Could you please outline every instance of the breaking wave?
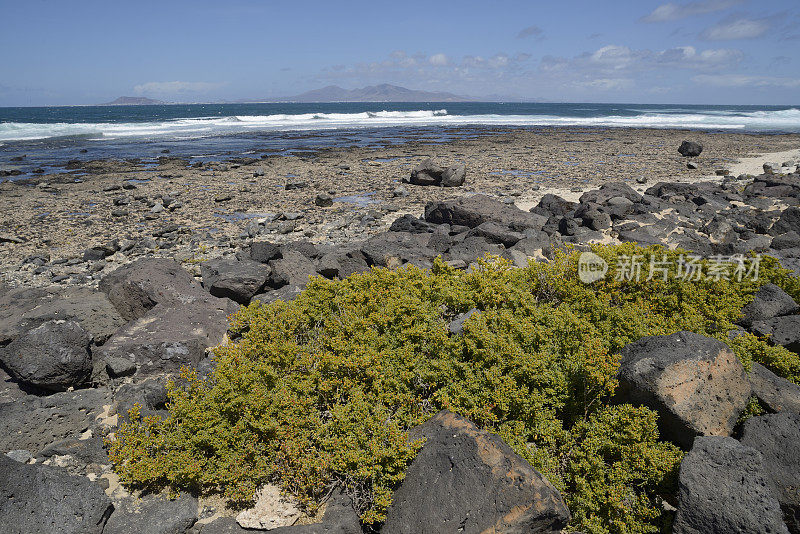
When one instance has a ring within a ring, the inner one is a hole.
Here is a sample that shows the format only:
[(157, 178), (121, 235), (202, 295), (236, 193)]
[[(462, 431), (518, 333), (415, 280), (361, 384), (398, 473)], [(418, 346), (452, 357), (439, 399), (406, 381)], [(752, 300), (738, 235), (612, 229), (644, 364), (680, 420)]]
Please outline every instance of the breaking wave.
[[(320, 113), (253, 115), (234, 115), (222, 117), (183, 118), (148, 122), (68, 123), (44, 123), (6, 122), (0, 123), (0, 142), (44, 139), (75, 136), (103, 139), (128, 138), (193, 138), (262, 131), (316, 130), (352, 128), (369, 128), (399, 126), (456, 126), (467, 125), (514, 126), (581, 126), (708, 129), (800, 132), (800, 109), (795, 108), (773, 111), (741, 111), (701, 110), (676, 107), (657, 111), (631, 108), (625, 109), (628, 115), (622, 113), (596, 116), (543, 114), (451, 114), (445, 109), (408, 111), (369, 111), (354, 113)], [(574, 108), (573, 111), (585, 111), (587, 108)]]

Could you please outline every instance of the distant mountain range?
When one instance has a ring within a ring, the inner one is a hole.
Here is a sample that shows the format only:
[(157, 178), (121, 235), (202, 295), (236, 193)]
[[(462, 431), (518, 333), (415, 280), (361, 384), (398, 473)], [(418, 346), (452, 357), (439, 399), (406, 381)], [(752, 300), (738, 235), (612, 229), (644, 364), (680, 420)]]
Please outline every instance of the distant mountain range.
[(105, 106), (121, 106), (144, 105), (161, 105), (166, 103), (162, 101), (143, 97), (122, 96), (113, 101), (98, 105)]
[[(356, 89), (346, 89), (333, 85), (305, 92), (294, 96), (274, 98), (268, 98), (261, 100), (240, 100), (233, 102), (213, 102), (218, 104), (229, 103), (323, 103), (348, 102), (542, 102), (542, 100), (509, 96), (505, 97), (494, 95), (483, 97), (475, 97), (458, 95), (448, 92), (435, 92), (415, 90), (389, 84), (380, 84)], [(122, 96), (113, 101), (98, 105), (109, 106), (158, 105), (169, 104), (163, 101), (142, 97)]]
[(475, 98), (462, 96), (447, 92), (432, 92), (415, 90), (388, 84), (382, 84), (349, 90), (336, 86), (329, 86), (319, 89), (306, 92), (295, 96), (278, 98), (270, 101), (275, 102), (299, 102), (308, 103), (331, 102), (463, 102), (480, 100)]

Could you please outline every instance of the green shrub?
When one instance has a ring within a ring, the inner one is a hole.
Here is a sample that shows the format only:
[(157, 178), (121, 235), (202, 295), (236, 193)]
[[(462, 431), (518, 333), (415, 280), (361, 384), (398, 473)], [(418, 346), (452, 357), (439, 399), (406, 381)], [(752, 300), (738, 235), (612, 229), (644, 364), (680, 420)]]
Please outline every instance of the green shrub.
[[(407, 442), (407, 431), (444, 407), (458, 413), (502, 437), (562, 491), (575, 517), (570, 527), (593, 533), (657, 532), (665, 524), (661, 500), (670, 496), (682, 452), (658, 438), (655, 413), (645, 408), (607, 405), (614, 391), (619, 349), (642, 336), (689, 330), (728, 341), (727, 333), (758, 286), (769, 280), (796, 294), (798, 285), (774, 261), (764, 261), (759, 281), (616, 280), (613, 276), (587, 286), (577, 279), (578, 254), (565, 251), (549, 264), (532, 262), (526, 269), (513, 269), (506, 261), (486, 259), (475, 272), (458, 271), (437, 260), (430, 272), (409, 266), (395, 271), (376, 269), (339, 282), (315, 278), (295, 301), (245, 307), (231, 318), (235, 343), (216, 348), (217, 370), (205, 381), (186, 369), (181, 385), (170, 385), (170, 413), (166, 420), (133, 418), (118, 431), (109, 451), (123, 482), (145, 488), (187, 487), (200, 492), (217, 492), (235, 503), (248, 504), (259, 485), (271, 480), (299, 499), (311, 512), (333, 483), (343, 483), (354, 498), (365, 524), (381, 523), (395, 489), (421, 444)], [(751, 335), (730, 342), (743, 362), (758, 361), (796, 382), (800, 375), (797, 355), (772, 347)], [(681, 252), (627, 245), (594, 247), (594, 251), (613, 266), (625, 254), (664, 254), (674, 262)], [(463, 335), (448, 335), (447, 322), (473, 308), (480, 310), (465, 323)]]

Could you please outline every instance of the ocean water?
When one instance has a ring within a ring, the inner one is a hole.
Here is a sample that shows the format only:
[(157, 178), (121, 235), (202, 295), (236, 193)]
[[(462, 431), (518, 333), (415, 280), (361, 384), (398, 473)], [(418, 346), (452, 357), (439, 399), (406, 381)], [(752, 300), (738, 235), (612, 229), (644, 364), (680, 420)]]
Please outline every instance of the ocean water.
[(107, 157), (153, 159), (168, 150), (171, 155), (207, 160), (273, 152), (289, 153), (327, 146), (387, 146), (413, 135), (435, 142), (473, 135), (487, 128), (514, 128), (564, 126), (609, 128), (618, 127), (674, 128), (773, 133), (800, 133), (800, 106), (703, 106), (529, 103), (376, 103), (266, 104), (208, 104), (141, 106), (105, 106), (0, 108), (0, 169), (17, 168), (27, 174), (35, 168), (57, 166), (69, 159), (93, 159)]

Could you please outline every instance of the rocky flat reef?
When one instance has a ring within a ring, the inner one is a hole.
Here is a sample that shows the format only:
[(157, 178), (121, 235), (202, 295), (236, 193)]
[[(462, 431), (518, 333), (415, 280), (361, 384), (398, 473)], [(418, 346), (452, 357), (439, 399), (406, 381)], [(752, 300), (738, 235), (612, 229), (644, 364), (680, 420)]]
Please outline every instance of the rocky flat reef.
[[(471, 269), (488, 253), (523, 268), (532, 260), (546, 262), (567, 245), (586, 251), (590, 244), (632, 243), (682, 249), (702, 257), (768, 254), (800, 273), (800, 179), (798, 159), (765, 162), (757, 175), (734, 172), (740, 159), (766, 153), (781, 153), (800, 148), (800, 137), (655, 130), (567, 129), (499, 131), (447, 143), (410, 142), (382, 149), (329, 149), (303, 155), (243, 158), (198, 165), (165, 154), (154, 167), (135, 161), (73, 161), (60, 173), (0, 184), (3, 225), (0, 241), (0, 507), (4, 532), (59, 532), (232, 533), (271, 528), (280, 533), (362, 532), (349, 496), (333, 491), (321, 517), (306, 518), (273, 487), (260, 489), (254, 507), (236, 515), (219, 502), (183, 493), (173, 500), (157, 494), (140, 495), (121, 485), (108, 457), (106, 443), (136, 403), (144, 415), (164, 416), (167, 400), (165, 381), (187, 365), (204, 377), (214, 369), (213, 347), (227, 341), (228, 317), (244, 304), (294, 299), (314, 275), (337, 280), (375, 267), (430, 266), (438, 256), (455, 269)], [(687, 451), (680, 472), (673, 532), (800, 532), (800, 387), (756, 363), (748, 373), (723, 342), (688, 332), (640, 339), (623, 350), (618, 378), (623, 399), (658, 411), (664, 437)], [(381, 532), (560, 532), (571, 516), (558, 490), (500, 438), (445, 410), (411, 433), (427, 440), (396, 493)], [(800, 353), (800, 305), (779, 287), (767, 283), (744, 309), (738, 330), (768, 337), (772, 345)], [(737, 424), (752, 395), (768, 412)], [(450, 333), (457, 336), (468, 316), (449, 323)]]

